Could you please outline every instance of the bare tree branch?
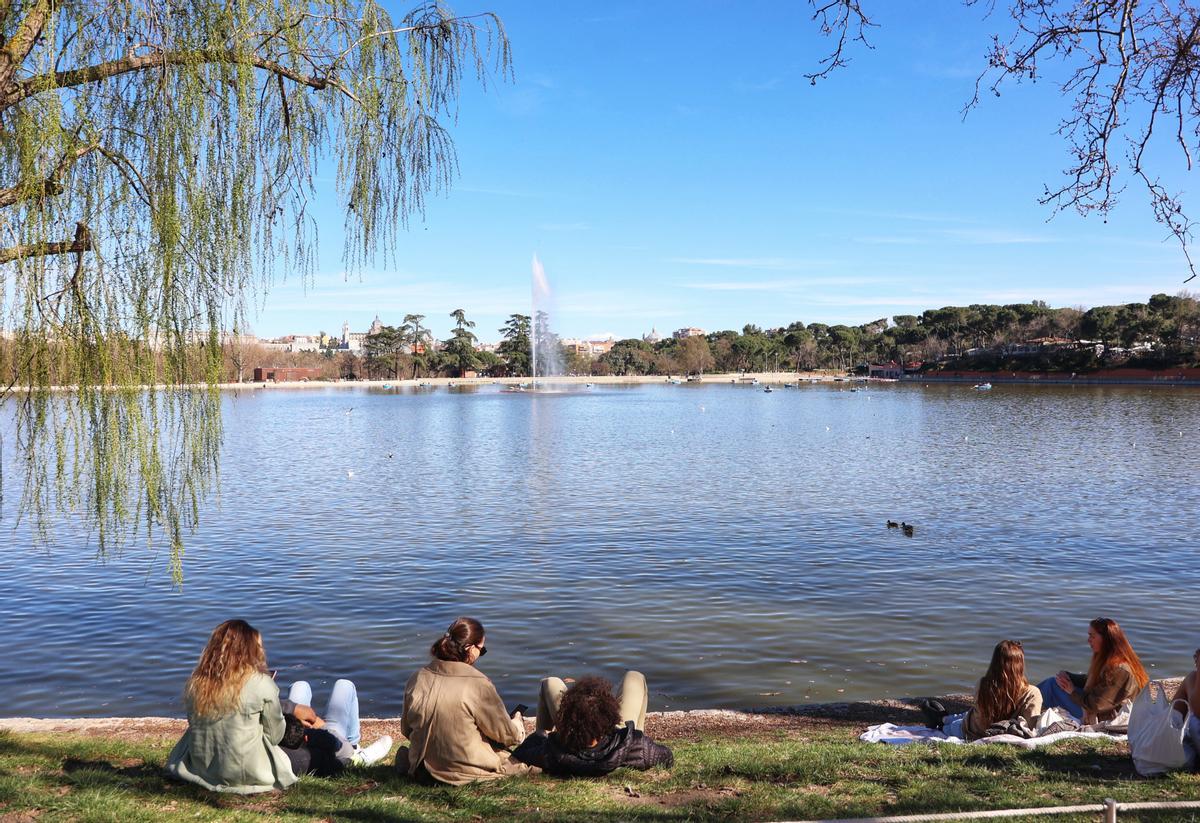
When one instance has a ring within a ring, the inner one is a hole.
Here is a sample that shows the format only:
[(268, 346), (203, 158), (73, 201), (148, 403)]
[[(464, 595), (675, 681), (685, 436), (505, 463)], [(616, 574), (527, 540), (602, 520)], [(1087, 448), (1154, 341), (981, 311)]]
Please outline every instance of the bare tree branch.
[(152, 69), (162, 69), (174, 65), (223, 64), (247, 65), (264, 70), (316, 90), (335, 88), (356, 102), (360, 102), (354, 94), (336, 79), (314, 75), (307, 76), (253, 53), (229, 49), (199, 49), (179, 51), (157, 51), (147, 55), (137, 56), (130, 54), (123, 58), (104, 62), (85, 67), (38, 75), (11, 85), (0, 94), (0, 108), (7, 108), (22, 100), (42, 92), (94, 83), (125, 74)]
[(873, 48), (866, 38), (866, 29), (875, 26), (862, 10), (859, 0), (828, 0), (818, 7), (819, 0), (808, 0), (814, 9), (813, 20), (818, 22), (822, 35), (837, 38), (832, 52), (820, 61), (822, 68), (818, 71), (804, 75), (813, 85), (830, 75), (833, 71), (848, 64), (849, 58), (845, 55), (850, 42), (860, 42), (868, 49)]
[(73, 240), (65, 241), (47, 242), (32, 244), (22, 244), (4, 249), (0, 249), (0, 264), (4, 264), (21, 259), (86, 252), (94, 249), (90, 232), (81, 221), (77, 226), (76, 234)]

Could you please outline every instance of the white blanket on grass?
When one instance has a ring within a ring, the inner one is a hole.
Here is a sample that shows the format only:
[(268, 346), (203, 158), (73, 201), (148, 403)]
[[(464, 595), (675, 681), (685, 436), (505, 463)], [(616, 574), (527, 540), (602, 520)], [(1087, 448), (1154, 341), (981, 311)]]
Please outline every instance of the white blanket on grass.
[[(1003, 743), (1033, 749), (1067, 739), (1095, 739), (1099, 738), (1122, 741), (1127, 739), (1125, 734), (1132, 705), (1128, 700), (1112, 720), (1094, 725), (1083, 726), (1076, 730), (1047, 733), (1054, 724), (1070, 719), (1061, 710), (1054, 708), (1047, 709), (1038, 719), (1034, 737), (1028, 738), (1005, 734), (982, 738), (971, 742), (981, 744)], [(886, 723), (870, 727), (859, 739), (864, 741), (899, 745), (921, 742), (964, 744), (969, 742), (962, 738), (947, 735), (943, 732), (922, 726), (902, 726)]]
[[(922, 742), (953, 744), (968, 744), (963, 738), (948, 736), (942, 732), (921, 726), (900, 726), (888, 723), (869, 727), (858, 739), (865, 741), (898, 745)], [(1126, 739), (1125, 734), (1113, 734), (1097, 731), (1064, 731), (1030, 738), (1024, 738), (1014, 735), (998, 735), (970, 741), (970, 745), (999, 743), (1014, 745), (1027, 749), (1033, 749), (1067, 739), (1103, 739), (1121, 741)]]

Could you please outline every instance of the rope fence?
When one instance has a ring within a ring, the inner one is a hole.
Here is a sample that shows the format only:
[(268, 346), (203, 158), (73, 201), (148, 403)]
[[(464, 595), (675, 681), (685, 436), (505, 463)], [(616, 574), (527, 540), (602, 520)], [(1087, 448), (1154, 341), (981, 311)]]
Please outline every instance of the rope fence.
[(1024, 816), (1045, 816), (1069, 814), (1101, 813), (1103, 823), (1116, 823), (1120, 811), (1200, 809), (1200, 801), (1140, 802), (1120, 803), (1112, 799), (1107, 799), (1102, 803), (1072, 806), (1049, 807), (924, 814), (859, 818), (847, 818), (812, 821), (797, 821), (793, 823), (923, 823), (927, 821), (952, 821), (1005, 818)]

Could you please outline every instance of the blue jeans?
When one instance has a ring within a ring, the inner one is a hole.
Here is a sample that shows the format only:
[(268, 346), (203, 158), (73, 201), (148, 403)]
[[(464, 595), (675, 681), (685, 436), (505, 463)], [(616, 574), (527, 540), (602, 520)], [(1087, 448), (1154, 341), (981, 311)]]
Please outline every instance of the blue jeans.
[(947, 737), (964, 738), (963, 729), (966, 712), (947, 715), (943, 722), (942, 731)]
[(1060, 686), (1055, 677), (1050, 677), (1038, 684), (1038, 688), (1042, 695), (1043, 705), (1043, 710), (1050, 708), (1058, 708), (1065, 711), (1080, 721), (1083, 719), (1083, 709), (1069, 697), (1069, 693)]
[[(356, 687), (350, 680), (339, 679), (335, 683), (325, 710), (322, 717), (328, 730), (346, 740), (352, 745), (357, 746), (360, 739), (359, 705)], [(313, 695), (311, 687), (307, 681), (297, 681), (291, 687), (288, 698), (293, 702), (300, 705), (312, 706)]]
[(1200, 717), (1194, 716), (1189, 717), (1186, 733), (1184, 737), (1184, 745), (1190, 759), (1190, 763), (1194, 769), (1197, 764), (1197, 759), (1200, 754)]

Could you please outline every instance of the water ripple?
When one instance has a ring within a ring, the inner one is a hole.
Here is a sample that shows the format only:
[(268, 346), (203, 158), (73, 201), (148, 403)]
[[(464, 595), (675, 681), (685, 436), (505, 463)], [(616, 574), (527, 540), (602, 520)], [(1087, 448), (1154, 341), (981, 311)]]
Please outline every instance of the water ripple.
[[(508, 699), (533, 704), (538, 677), (641, 668), (650, 677), (654, 707), (749, 706), (970, 689), (999, 638), (1022, 639), (1033, 676), (1087, 664), (1086, 620), (1101, 614), (1118, 617), (1147, 663), (1168, 674), (1188, 669), (1194, 639), (1175, 630), (1192, 605), (1182, 573), (1191, 566), (1199, 413), (1193, 392), (1105, 388), (1002, 387), (983, 395), (958, 387), (886, 386), (855, 394), (820, 385), (766, 394), (744, 386), (645, 386), (549, 396), (503, 395), (490, 386), (473, 392), (269, 391), (227, 397), (223, 486), (189, 545), (184, 591), (169, 588), (163, 559), (135, 549), (100, 565), (88, 536), (64, 523), (50, 552), (36, 550), (23, 527), (4, 532), (0, 571), (9, 588), (0, 623), (14, 652), (0, 658), (8, 714), (80, 715), (178, 713), (181, 687), (213, 625), (239, 615), (262, 629), (271, 661), (284, 681), (304, 676), (319, 685), (348, 674), (358, 682), (366, 714), (398, 714), (406, 677), (426, 660), (428, 645), (457, 614), (476, 614), (489, 628), (487, 669)], [(883, 527), (888, 518), (917, 524), (914, 538)]]

